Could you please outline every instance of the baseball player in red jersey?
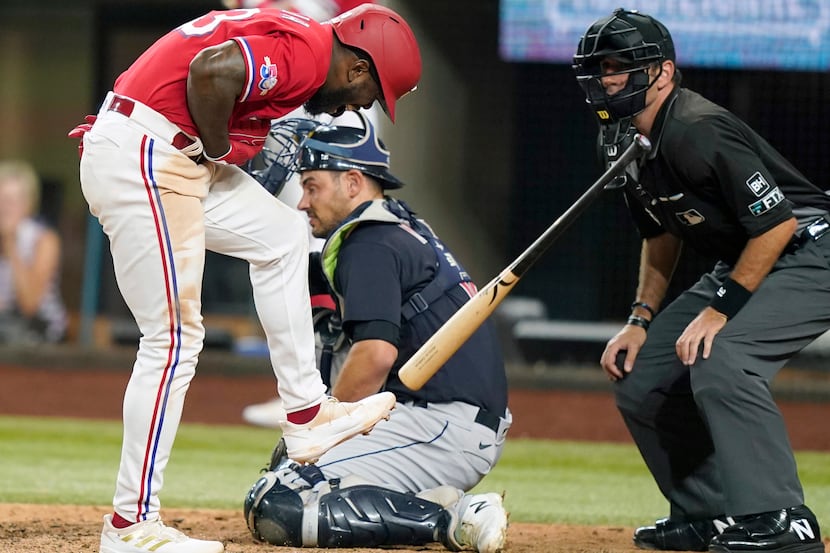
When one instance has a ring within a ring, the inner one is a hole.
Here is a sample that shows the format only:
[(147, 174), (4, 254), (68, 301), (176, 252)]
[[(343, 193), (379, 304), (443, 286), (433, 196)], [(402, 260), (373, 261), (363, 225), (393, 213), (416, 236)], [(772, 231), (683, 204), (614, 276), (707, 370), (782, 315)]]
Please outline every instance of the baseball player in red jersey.
[(110, 241), (116, 280), (142, 334), (124, 401), (124, 437), (112, 513), (104, 518), (100, 551), (104, 553), (213, 553), (225, 550), (220, 542), (193, 539), (161, 523), (159, 492), (204, 336), (201, 312), (201, 287), (206, 249), (248, 260), (256, 308), (266, 334), (280, 397), (284, 400), (288, 419), (280, 424), (292, 458), (310, 463), (339, 442), (371, 429), (395, 404), (394, 394), (383, 392), (356, 403), (340, 403), (328, 397), (315, 364), (314, 339), (307, 281), (308, 235), (300, 213), (272, 197), (259, 183), (236, 166), (258, 153), (274, 120), (304, 104), (308, 112), (336, 114), (379, 103), (394, 122), (395, 101), (418, 85), (421, 68), (420, 51), (410, 28), (398, 14), (384, 7), (367, 3), (323, 23), (289, 11), (250, 9), (214, 11), (184, 24), (159, 39), (119, 77), (97, 113), (69, 134), (82, 139), (80, 173), (83, 194)]

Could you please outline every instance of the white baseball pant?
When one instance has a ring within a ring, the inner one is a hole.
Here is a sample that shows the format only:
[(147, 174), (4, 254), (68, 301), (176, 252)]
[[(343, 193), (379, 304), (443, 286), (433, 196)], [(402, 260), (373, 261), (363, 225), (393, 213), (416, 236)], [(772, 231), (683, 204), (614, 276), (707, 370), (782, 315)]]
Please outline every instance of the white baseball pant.
[(81, 164), (82, 190), (93, 215), (97, 217), (109, 239), (117, 284), (141, 332), (137, 356), (125, 394), (123, 407), (124, 435), (114, 503), (115, 511), (128, 520), (138, 521), (155, 518), (160, 507), (158, 495), (181, 416), (186, 392), (195, 371), (204, 336), (201, 311), (201, 289), (206, 249), (248, 260), (256, 308), (266, 335), (279, 392), (289, 411), (304, 409), (320, 402), (326, 391), (315, 365), (314, 340), (307, 282), (308, 234), (301, 214), (272, 197), (258, 183), (238, 167), (212, 164), (197, 164), (170, 144), (179, 129), (149, 107), (136, 103), (129, 117), (108, 109), (111, 93), (104, 103), (93, 129), (84, 136), (84, 152)]

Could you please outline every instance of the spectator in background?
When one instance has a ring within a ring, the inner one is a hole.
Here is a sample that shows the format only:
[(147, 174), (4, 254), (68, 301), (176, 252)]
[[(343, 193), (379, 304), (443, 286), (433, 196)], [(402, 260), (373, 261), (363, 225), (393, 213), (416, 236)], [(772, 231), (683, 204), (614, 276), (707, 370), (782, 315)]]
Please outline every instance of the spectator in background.
[(29, 343), (58, 342), (63, 339), (66, 327), (66, 313), (59, 289), (59, 274), (61, 250), (60, 238), (54, 230), (36, 218), (40, 197), (40, 184), (36, 171), (25, 161), (2, 161), (0, 165), (0, 343)]

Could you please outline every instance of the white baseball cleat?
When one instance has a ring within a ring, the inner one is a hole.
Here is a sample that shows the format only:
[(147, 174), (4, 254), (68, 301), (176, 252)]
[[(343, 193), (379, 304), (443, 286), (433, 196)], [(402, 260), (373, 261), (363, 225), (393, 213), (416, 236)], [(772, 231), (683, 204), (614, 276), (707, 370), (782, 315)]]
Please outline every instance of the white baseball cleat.
[(382, 419), (388, 419), (391, 411), (395, 407), (396, 397), (392, 392), (380, 392), (355, 403), (340, 402), (335, 398), (329, 397), (321, 403), (319, 412), (310, 422), (300, 425), (284, 421), (281, 425), (289, 458), (299, 463), (314, 463), (327, 451), (338, 444), (359, 434), (366, 434)]
[(242, 417), (244, 421), (250, 424), (267, 428), (280, 428), (280, 422), (286, 420), (286, 412), (281, 398), (276, 397), (268, 401), (261, 403), (249, 405), (244, 408), (242, 412)]
[(164, 525), (160, 519), (150, 520), (134, 524), (124, 529), (115, 528), (112, 524), (112, 514), (107, 514), (104, 518), (104, 523), (101, 535), (100, 553), (224, 553), (224, 547), (222, 543), (215, 541), (207, 541), (190, 538), (178, 530)]
[(448, 536), (451, 545), (458, 550), (471, 549), (480, 553), (501, 553), (504, 549), (507, 535), (508, 521), (508, 515), (504, 508), (502, 496), (496, 493), (485, 493), (487, 494), (464, 495), (456, 504), (448, 510), (452, 518), (449, 529)]

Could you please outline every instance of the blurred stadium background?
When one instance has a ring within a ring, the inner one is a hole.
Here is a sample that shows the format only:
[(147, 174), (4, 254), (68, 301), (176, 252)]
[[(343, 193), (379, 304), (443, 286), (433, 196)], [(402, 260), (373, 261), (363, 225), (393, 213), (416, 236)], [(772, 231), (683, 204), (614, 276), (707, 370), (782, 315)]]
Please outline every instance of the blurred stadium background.
[[(397, 126), (384, 120), (382, 134), (393, 153), (393, 171), (409, 184), (399, 195), (427, 217), (460, 257), (479, 284), (484, 284), (520, 253), (593, 182), (600, 170), (594, 158), (595, 125), (568, 62), (581, 30), (619, 5), (619, 1), (498, 0), (382, 0), (407, 18), (420, 41), (425, 66), (421, 87), (400, 104)], [(0, 157), (31, 160), (44, 179), (43, 216), (55, 224), (64, 240), (63, 294), (73, 316), (67, 345), (96, 350), (134, 343), (136, 333), (114, 283), (104, 235), (89, 214), (79, 189), (76, 142), (65, 133), (96, 108), (118, 74), (151, 42), (183, 21), (224, 5), (218, 0), (2, 0), (0, 18)], [(657, 15), (674, 31), (685, 85), (724, 105), (746, 120), (817, 184), (827, 188), (830, 79), (830, 4), (821, 0), (727, 0), (716, 2), (642, 0), (623, 5)], [(511, 361), (532, 365), (562, 362), (596, 362), (597, 349), (627, 314), (635, 283), (639, 244), (619, 195), (609, 193), (591, 208), (526, 276), (498, 313)], [(204, 301), (209, 349), (250, 351), (259, 333), (252, 305), (246, 267), (236, 260), (209, 254), (205, 276)], [(678, 271), (673, 293), (688, 283), (711, 262), (688, 251)], [(825, 348), (821, 341), (801, 364), (822, 370)]]

